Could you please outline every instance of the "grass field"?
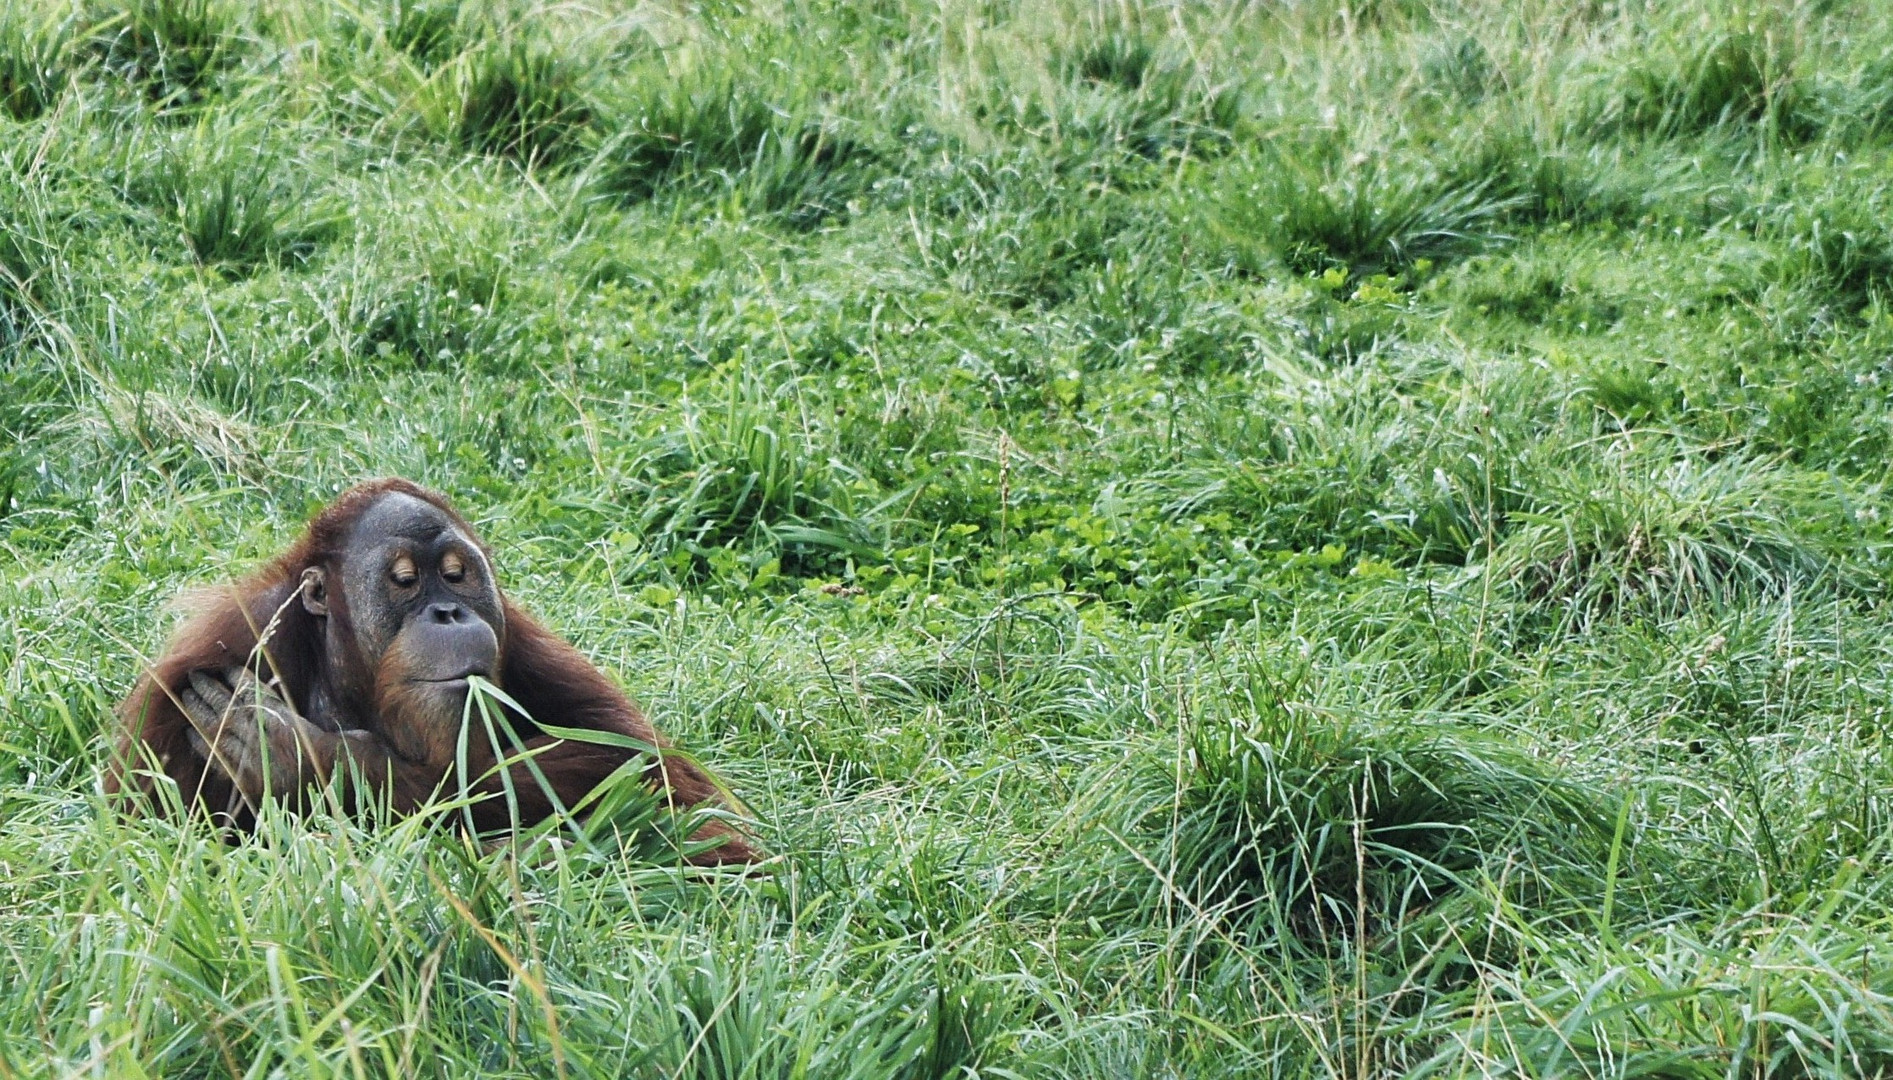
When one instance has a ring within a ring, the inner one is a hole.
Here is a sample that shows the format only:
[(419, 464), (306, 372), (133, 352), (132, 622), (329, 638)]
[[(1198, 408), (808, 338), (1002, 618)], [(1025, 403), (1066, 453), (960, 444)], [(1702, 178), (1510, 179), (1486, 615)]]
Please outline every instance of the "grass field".
[[(1445, 0), (1155, 3), (1052, 0), (513, 4), (512, 0), (0, 1), (0, 1076), (965, 1077), (1856, 1077), (1893, 1075), (1893, 499), (1893, 22), (1883, 4)], [(229, 847), (203, 828), (117, 819), (98, 792), (115, 703), (162, 646), (178, 591), (242, 574), (349, 482), (391, 473), (446, 491), (485, 532), (511, 595), (581, 647), (743, 796), (777, 862), (755, 877), (684, 875), (641, 846), (483, 851), (422, 818), (388, 829), (270, 817), (263, 840)]]

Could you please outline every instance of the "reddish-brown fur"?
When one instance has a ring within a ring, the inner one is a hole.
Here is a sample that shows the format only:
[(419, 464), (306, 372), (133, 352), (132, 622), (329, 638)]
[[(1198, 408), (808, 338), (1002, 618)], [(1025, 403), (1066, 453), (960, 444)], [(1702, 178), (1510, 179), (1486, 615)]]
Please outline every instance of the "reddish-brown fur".
[[(263, 672), (276, 674), (289, 702), (305, 717), (317, 680), (359, 681), (380, 704), (377, 716), (361, 718), (375, 738), (336, 737), (331, 747), (305, 751), (315, 781), (326, 780), (344, 756), (396, 813), (411, 812), (435, 794), (448, 773), (435, 763), (442, 760), (440, 739), (456, 739), (456, 731), (423, 730), (402, 722), (398, 688), (380, 687), (344, 631), (345, 656), (326, 656), (321, 621), (296, 601), (301, 573), (310, 566), (335, 566), (348, 556), (343, 545), (357, 519), (381, 496), (399, 492), (438, 506), (469, 538), (477, 535), (443, 497), (404, 480), (388, 479), (357, 485), (328, 506), (287, 551), (239, 584), (199, 595), (197, 609), (117, 710), (123, 725), (115, 759), (105, 781), (108, 794), (137, 790), (159, 806), (157, 771), (174, 783), (185, 805), (242, 830), (255, 820), (228, 776), (191, 747), (189, 722), (178, 701), (193, 671), (221, 672), (249, 664), (264, 629), (274, 623), (263, 652)], [(659, 748), (667, 745), (632, 701), (575, 649), (503, 598), (504, 627), (495, 682), (534, 718), (555, 726), (613, 732)], [(618, 748), (556, 739), (525, 726), (525, 748), (551, 747), (531, 759), (565, 807), (574, 805), (637, 752)], [(665, 752), (654, 759), (645, 776), (675, 807), (722, 803), (717, 785), (685, 757)], [(510, 767), (520, 823), (539, 822), (554, 810), (538, 781), (524, 763)], [(714, 821), (699, 836), (722, 836), (724, 842), (692, 860), (703, 863), (748, 862), (757, 857), (741, 835)], [(507, 801), (493, 797), (472, 809), (476, 829), (505, 828), (511, 820)], [(469, 739), (470, 773), (478, 777), (495, 759), (483, 737)], [(501, 792), (505, 782), (495, 774), (477, 785), (477, 792)], [(347, 613), (337, 604), (328, 618), (347, 620)], [(381, 662), (384, 670), (400, 662), (392, 653)]]

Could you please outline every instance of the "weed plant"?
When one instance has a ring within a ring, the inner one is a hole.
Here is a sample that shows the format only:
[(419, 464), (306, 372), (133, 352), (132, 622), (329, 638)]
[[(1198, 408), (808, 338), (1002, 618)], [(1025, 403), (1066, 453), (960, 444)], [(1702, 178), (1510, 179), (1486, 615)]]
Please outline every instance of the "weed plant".
[[(1893, 424), (1893, 36), (1875, 4), (1840, 2), (906, 3), (772, 5), (298, 0), (13, 1), (0, 26), (0, 1076), (1175, 1077), (1869, 1077), (1893, 1075), (1893, 664), (1887, 535)], [(179, 591), (243, 574), (346, 484), (399, 473), (449, 492), (481, 527), (509, 593), (577, 643), (738, 794), (773, 862), (749, 875), (679, 867), (689, 828), (633, 783), (604, 790), (587, 820), (491, 844), (463, 836), (457, 791), (404, 822), (265, 812), (253, 841), (113, 812), (98, 792), (117, 701), (161, 645)]]

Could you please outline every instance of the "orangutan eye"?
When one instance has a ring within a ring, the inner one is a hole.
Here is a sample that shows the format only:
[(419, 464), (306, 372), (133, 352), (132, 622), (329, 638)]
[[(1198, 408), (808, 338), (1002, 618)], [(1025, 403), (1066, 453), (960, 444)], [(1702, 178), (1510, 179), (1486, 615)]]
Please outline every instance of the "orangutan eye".
[(458, 583), (465, 578), (465, 563), (459, 554), (454, 552), (447, 552), (441, 560), (440, 573), (444, 580), (451, 583)]
[(409, 556), (403, 555), (395, 560), (390, 569), (390, 580), (396, 585), (402, 587), (412, 586), (417, 580), (418, 576), (413, 560)]

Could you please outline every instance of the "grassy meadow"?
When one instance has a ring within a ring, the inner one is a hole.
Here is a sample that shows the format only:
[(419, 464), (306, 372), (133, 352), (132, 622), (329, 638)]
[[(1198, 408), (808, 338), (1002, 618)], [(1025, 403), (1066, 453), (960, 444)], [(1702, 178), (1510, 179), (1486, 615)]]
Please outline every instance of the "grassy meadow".
[[(312, 0), (8, 0), (0, 4), (0, 1077), (1075, 1077), (1866, 1077), (1893, 1075), (1893, 18), (1883, 4), (1837, 0), (758, 1)], [(348, 483), (395, 473), (447, 492), (486, 535), (509, 593), (594, 658), (743, 797), (775, 862), (761, 875), (680, 873), (638, 823), (611, 841), (483, 849), (428, 816), (381, 828), (272, 815), (255, 843), (111, 813), (99, 792), (115, 703), (162, 646), (179, 592), (243, 574)]]

